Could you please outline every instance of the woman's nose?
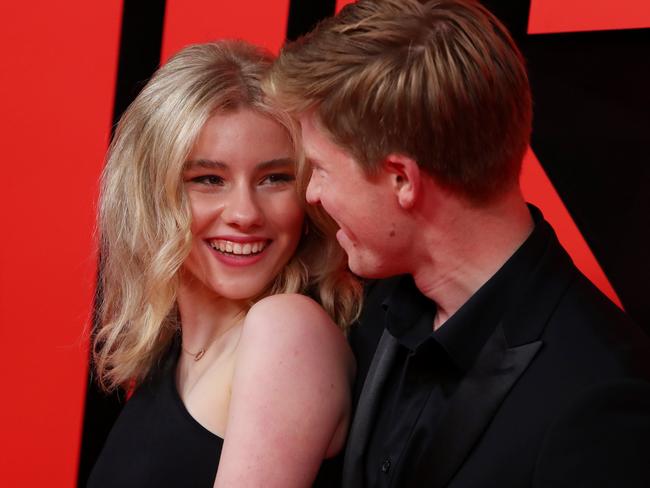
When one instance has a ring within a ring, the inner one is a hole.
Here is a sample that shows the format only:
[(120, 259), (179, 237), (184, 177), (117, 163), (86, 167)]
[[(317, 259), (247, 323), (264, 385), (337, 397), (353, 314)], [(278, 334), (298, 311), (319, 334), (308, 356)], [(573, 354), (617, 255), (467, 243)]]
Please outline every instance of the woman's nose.
[(255, 197), (254, 192), (247, 188), (238, 188), (231, 191), (221, 216), (227, 224), (243, 230), (261, 225), (263, 222), (263, 213)]

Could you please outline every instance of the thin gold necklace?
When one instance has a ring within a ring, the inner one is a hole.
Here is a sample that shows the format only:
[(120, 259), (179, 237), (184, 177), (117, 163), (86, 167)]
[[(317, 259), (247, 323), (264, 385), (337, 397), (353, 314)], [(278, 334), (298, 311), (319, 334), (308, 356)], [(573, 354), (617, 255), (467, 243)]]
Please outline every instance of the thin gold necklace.
[(181, 347), (182, 351), (188, 354), (193, 357), (194, 361), (199, 361), (204, 355), (206, 351), (205, 347), (201, 349), (196, 353), (193, 353), (185, 349), (181, 343)]
[(213, 344), (227, 333), (238, 324), (241, 320), (237, 320), (232, 327), (227, 330), (213, 339), (206, 345), (197, 352), (195, 353), (191, 352), (184, 348), (181, 339), (181, 347), (182, 351), (189, 355), (193, 357), (194, 361), (198, 361), (204, 356), (206, 352)]

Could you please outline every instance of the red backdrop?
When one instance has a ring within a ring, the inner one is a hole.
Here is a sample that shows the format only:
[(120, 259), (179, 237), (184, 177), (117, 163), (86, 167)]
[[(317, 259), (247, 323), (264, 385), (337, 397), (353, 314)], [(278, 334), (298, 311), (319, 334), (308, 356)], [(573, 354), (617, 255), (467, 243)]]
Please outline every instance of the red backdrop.
[(0, 123), (2, 146), (2, 177), (0, 181), (0, 215), (4, 230), (0, 245), (0, 370), (3, 399), (0, 403), (0, 485), (7, 487), (70, 487), (75, 485), (87, 370), (87, 347), (84, 331), (89, 322), (96, 272), (95, 246), (93, 236), (97, 180), (109, 136), (120, 32), (121, 2), (54, 1), (2, 2), (0, 9), (0, 45), (4, 46), (1, 86), (3, 114)]

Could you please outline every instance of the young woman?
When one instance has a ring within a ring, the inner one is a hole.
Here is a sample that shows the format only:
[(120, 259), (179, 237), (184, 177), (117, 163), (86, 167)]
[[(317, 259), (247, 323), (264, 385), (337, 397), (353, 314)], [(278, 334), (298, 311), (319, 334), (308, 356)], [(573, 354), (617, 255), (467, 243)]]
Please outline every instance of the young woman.
[(306, 487), (312, 483), (323, 460), (335, 454), (343, 447), (350, 415), (349, 389), (355, 366), (342, 331), (357, 316), (360, 299), (360, 286), (346, 270), (342, 252), (335, 243), (333, 225), (314, 209), (304, 207), (304, 192), (295, 185), (300, 152), (292, 119), (266, 101), (260, 85), (273, 60), (266, 53), (244, 43), (231, 41), (192, 46), (180, 52), (158, 71), (123, 116), (112, 143), (103, 177), (99, 216), (102, 300), (99, 326), (94, 339), (94, 355), (99, 383), (107, 390), (122, 388), (134, 391), (115, 425), (89, 480), (89, 487), (137, 486)]

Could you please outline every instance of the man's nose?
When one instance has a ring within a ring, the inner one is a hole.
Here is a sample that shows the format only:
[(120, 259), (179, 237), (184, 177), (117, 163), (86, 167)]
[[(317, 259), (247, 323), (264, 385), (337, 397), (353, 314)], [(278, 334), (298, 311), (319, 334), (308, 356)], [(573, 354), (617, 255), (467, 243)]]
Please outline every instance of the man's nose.
[(225, 222), (230, 225), (238, 228), (244, 230), (261, 225), (263, 222), (263, 214), (255, 195), (251, 189), (247, 188), (236, 188), (231, 191), (223, 212), (222, 217)]
[(313, 172), (310, 176), (306, 190), (306, 199), (308, 203), (313, 204), (318, 204), (320, 201), (320, 182), (315, 181), (317, 179)]

